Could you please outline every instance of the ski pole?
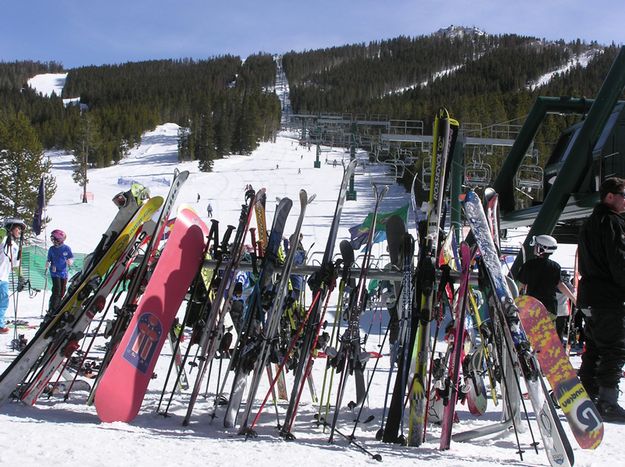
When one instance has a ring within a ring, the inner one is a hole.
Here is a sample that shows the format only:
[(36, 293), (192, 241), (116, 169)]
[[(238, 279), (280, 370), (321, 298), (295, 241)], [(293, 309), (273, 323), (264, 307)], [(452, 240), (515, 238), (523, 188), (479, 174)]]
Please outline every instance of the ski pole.
[[(352, 445), (362, 452), (368, 455), (373, 459), (380, 462), (382, 461), (382, 456), (379, 454), (374, 454), (370, 451), (366, 449), (363, 445), (357, 442), (350, 436), (345, 434), (339, 430), (335, 428), (334, 431), (341, 436), (346, 439), (349, 443), (349, 445)], [(324, 425), (328, 425), (327, 421), (324, 419), (321, 420)]]
[(42, 296), (42, 303), (41, 307), (40, 318), (44, 318), (44, 312), (45, 300), (46, 292), (48, 281), (47, 266), (44, 270), (44, 284)]
[[(113, 302), (111, 301), (107, 306), (103, 314), (101, 319), (96, 328), (94, 335), (87, 346), (86, 350), (83, 353), (83, 357), (79, 364), (79, 369), (76, 373), (69, 386), (64, 396), (64, 402), (69, 398), (69, 395), (78, 377), (80, 368), (82, 368), (87, 357), (90, 352), (93, 345), (100, 329), (108, 313)], [(119, 281), (116, 286), (116, 290), (112, 291), (114, 296), (117, 292), (117, 289), (121, 288), (122, 281)], [(67, 361), (61, 372), (61, 374), (69, 363), (71, 357), (68, 357)]]
[[(377, 358), (366, 388), (365, 395), (359, 409), (350, 438), (354, 438), (356, 429), (361, 420), (360, 419), (362, 412), (364, 408), (364, 403), (368, 396), (379, 362), (381, 358)], [(389, 328), (387, 325), (386, 331), (383, 337), (381, 347), (383, 348), (387, 338), (389, 334)], [(372, 420), (370, 416), (364, 423), (367, 423)]]
[(261, 404), (255, 417), (249, 427), (249, 431), (251, 431), (258, 421), (266, 403), (271, 393), (271, 388), (275, 385), (287, 362), (295, 346), (296, 345), (310, 315), (316, 303), (319, 299), (321, 295), (321, 290), (316, 292), (316, 293), (305, 317), (297, 330), (296, 335), (292, 338), (288, 348), (281, 362), (271, 383), (270, 388)]

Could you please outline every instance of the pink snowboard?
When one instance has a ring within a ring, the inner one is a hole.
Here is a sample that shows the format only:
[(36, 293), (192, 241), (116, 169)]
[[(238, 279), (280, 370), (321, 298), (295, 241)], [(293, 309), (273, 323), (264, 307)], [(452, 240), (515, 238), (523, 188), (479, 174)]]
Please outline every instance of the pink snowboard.
[(202, 259), (208, 229), (201, 219), (189, 208), (183, 208), (179, 212), (172, 231), (131, 321), (112, 359), (96, 389), (95, 404), (99, 418), (104, 422), (124, 421), (129, 422), (135, 418), (140, 408), (157, 360), (177, 312), (191, 283), (199, 270)]

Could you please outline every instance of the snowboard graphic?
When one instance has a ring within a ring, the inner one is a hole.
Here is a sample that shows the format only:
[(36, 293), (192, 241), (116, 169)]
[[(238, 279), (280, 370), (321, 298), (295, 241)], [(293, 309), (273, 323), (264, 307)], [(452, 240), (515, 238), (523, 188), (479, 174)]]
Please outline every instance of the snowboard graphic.
[(133, 420), (138, 413), (150, 380), (157, 359), (175, 318), (176, 314), (193, 279), (199, 271), (203, 257), (205, 237), (208, 233), (207, 227), (191, 209), (183, 208), (179, 212), (171, 234), (166, 244), (136, 311), (119, 345), (96, 390), (95, 397), (96, 410), (100, 419), (105, 422), (121, 421), (128, 422)]
[(543, 372), (549, 382), (562, 409), (569, 422), (572, 431), (579, 445), (584, 449), (595, 449), (601, 443), (603, 435), (603, 423), (597, 410), (578, 378), (564, 350), (548, 311), (540, 301), (530, 296), (524, 295), (516, 298), (515, 302), (519, 311), (519, 316), (527, 337), (535, 351), (536, 356)]

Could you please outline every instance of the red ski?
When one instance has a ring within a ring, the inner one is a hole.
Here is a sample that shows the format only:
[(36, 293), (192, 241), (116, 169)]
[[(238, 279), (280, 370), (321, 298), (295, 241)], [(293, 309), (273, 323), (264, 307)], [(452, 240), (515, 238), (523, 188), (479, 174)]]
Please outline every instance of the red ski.
[(95, 397), (95, 405), (99, 418), (105, 422), (123, 421), (128, 422), (132, 421), (138, 413), (153, 372), (156, 362), (179, 308), (190, 285), (201, 266), (205, 244), (205, 237), (208, 233), (207, 227), (191, 208), (183, 208), (179, 212), (173, 228), (135, 313), (96, 390)]

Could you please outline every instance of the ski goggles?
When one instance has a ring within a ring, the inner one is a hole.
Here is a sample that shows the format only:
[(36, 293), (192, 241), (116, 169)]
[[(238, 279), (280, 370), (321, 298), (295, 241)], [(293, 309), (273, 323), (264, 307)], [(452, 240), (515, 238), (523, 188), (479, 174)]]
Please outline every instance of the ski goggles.
[(128, 205), (129, 199), (127, 195), (123, 192), (120, 192), (112, 198), (113, 203), (119, 208), (122, 208)]

